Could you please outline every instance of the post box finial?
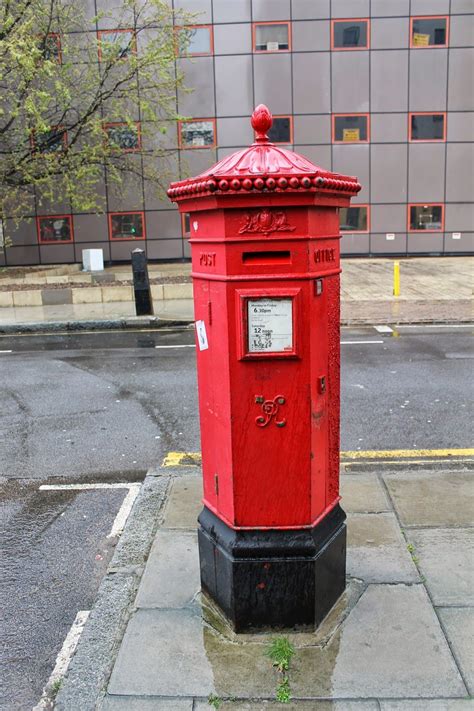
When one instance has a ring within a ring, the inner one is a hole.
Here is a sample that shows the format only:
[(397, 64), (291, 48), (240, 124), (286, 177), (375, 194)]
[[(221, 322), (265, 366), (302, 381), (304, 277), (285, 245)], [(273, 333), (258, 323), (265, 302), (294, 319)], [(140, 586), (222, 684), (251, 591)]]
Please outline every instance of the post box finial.
[(271, 113), (265, 104), (260, 104), (255, 108), (251, 118), (251, 124), (256, 133), (256, 141), (260, 143), (263, 142), (268, 142), (267, 132), (271, 127), (273, 123), (273, 118)]

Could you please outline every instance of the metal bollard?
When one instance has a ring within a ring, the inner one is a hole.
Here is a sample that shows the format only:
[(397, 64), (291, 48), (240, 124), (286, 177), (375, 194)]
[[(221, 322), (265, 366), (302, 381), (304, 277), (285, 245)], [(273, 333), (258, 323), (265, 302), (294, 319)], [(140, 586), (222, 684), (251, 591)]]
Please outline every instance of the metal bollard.
[(153, 315), (153, 306), (147, 266), (147, 261), (145, 253), (142, 249), (137, 248), (131, 252), (132, 267), (134, 287), (134, 296), (137, 316), (146, 315)]
[(399, 261), (395, 261), (393, 267), (393, 295), (396, 297), (400, 296), (400, 266)]

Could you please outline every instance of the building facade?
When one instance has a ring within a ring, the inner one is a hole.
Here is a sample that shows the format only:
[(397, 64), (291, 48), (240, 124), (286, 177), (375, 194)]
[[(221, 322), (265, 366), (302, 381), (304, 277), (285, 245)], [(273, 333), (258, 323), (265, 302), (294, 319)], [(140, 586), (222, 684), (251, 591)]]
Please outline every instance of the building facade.
[[(249, 145), (253, 139), (249, 118), (256, 104), (265, 103), (275, 116), (271, 139), (306, 156), (316, 164), (333, 171), (357, 176), (364, 187), (349, 210), (340, 211), (343, 255), (401, 255), (466, 254), (473, 253), (474, 218), (473, 196), (474, 136), (474, 0), (173, 0), (175, 5), (200, 13), (185, 57), (176, 58), (194, 92), (177, 94), (178, 111), (188, 118), (168, 131), (167, 146), (174, 154), (176, 178), (198, 174), (229, 153)], [(106, 186), (106, 215), (72, 214), (67, 204), (49, 206), (18, 227), (6, 226), (13, 244), (0, 259), (8, 265), (79, 262), (84, 248), (102, 248), (107, 261), (129, 260), (131, 250), (140, 245), (152, 260), (188, 259), (187, 233), (189, 226), (166, 197), (159, 199), (146, 188), (129, 190), (126, 185), (120, 195)], [(88, 0), (96, 13), (108, 0)], [(102, 31), (99, 20), (95, 31)]]

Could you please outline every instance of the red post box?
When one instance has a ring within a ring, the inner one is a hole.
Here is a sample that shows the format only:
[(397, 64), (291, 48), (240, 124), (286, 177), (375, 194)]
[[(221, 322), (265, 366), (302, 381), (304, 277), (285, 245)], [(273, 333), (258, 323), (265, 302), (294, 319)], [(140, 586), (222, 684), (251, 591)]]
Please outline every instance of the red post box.
[(356, 178), (330, 173), (295, 153), (270, 143), (266, 134), (273, 122), (267, 107), (259, 105), (251, 117), (256, 136), (253, 146), (226, 157), (200, 176), (171, 184), (168, 194), (190, 218), (204, 496), (204, 507), (199, 519), (199, 544), (202, 587), (222, 609), (238, 631), (256, 627), (318, 625), (345, 589), (346, 517), (339, 503), (339, 413), (340, 347), (339, 308), (339, 212), (361, 188)]

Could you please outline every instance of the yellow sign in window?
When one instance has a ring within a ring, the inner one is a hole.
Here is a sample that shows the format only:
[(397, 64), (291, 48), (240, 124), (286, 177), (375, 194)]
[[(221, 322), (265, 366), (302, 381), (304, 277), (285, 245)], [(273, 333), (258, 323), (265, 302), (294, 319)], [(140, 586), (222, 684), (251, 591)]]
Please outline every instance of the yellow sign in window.
[(343, 141), (346, 142), (360, 141), (360, 129), (358, 128), (344, 128), (343, 131)]
[(429, 46), (429, 42), (430, 36), (429, 34), (413, 33), (413, 46)]

